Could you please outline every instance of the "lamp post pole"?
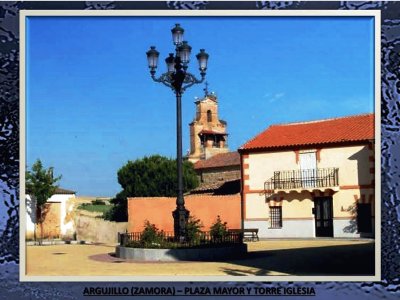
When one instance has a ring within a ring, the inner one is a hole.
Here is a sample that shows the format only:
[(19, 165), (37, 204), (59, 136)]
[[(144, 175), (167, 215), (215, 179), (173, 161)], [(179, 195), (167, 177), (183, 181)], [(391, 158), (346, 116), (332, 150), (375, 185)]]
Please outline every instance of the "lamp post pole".
[(176, 208), (172, 213), (174, 220), (174, 231), (175, 239), (179, 241), (184, 241), (186, 237), (186, 227), (189, 216), (189, 211), (185, 208), (185, 204), (183, 194), (183, 168), (182, 145), (182, 114), (181, 103), (182, 95), (186, 89), (195, 84), (203, 82), (205, 78), (208, 58), (209, 56), (203, 48), (196, 56), (199, 64), (201, 79), (197, 79), (193, 74), (187, 72), (188, 65), (190, 58), (191, 48), (187, 42), (183, 40), (184, 29), (178, 24), (171, 30), (175, 48), (175, 56), (172, 52), (165, 60), (167, 67), (167, 71), (157, 78), (155, 75), (158, 62), (159, 53), (153, 45), (146, 53), (150, 70), (151, 78), (156, 82), (162, 83), (172, 89), (176, 96), (177, 154), (177, 191)]

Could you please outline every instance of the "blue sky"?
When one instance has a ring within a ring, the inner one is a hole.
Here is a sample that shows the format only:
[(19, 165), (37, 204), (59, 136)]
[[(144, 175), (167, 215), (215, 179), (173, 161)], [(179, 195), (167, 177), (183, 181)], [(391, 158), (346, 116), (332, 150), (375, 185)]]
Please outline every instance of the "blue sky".
[[(176, 132), (175, 97), (170, 89), (151, 80), (145, 53), (153, 44), (161, 52), (157, 76), (165, 71), (164, 58), (174, 50), (170, 29), (178, 22), (185, 30), (185, 38), (193, 48), (189, 71), (198, 76), (198, 68), (195, 54), (204, 47), (210, 56), (206, 79), (209, 83), (209, 89), (218, 95), (220, 117), (228, 122), (229, 147), (233, 151), (272, 124), (325, 118), (372, 112), (374, 108), (373, 69), (374, 57), (373, 19), (368, 17), (132, 17), (29, 17), (27, 26), (26, 147), (28, 168), (39, 157), (46, 166), (54, 166), (56, 174), (63, 174), (60, 186), (77, 191), (78, 195), (113, 196), (121, 189), (117, 181), (117, 171), (128, 161), (155, 154), (176, 157)], [(204, 85), (195, 85), (183, 94), (183, 151), (189, 150), (189, 124), (195, 116), (195, 97), (202, 97)]]

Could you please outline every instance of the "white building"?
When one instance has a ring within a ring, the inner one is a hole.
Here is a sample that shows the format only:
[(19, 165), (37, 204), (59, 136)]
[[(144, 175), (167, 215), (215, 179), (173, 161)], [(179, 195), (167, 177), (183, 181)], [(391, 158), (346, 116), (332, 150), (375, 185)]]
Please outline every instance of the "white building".
[[(43, 236), (46, 238), (53, 238), (72, 237), (75, 231), (74, 221), (72, 216), (72, 212), (74, 208), (74, 200), (76, 196), (76, 192), (60, 188), (57, 188), (54, 194), (48, 200), (47, 211), (45, 219), (43, 223)], [(36, 204), (30, 195), (26, 195), (26, 238), (29, 239), (33, 237), (36, 220)], [(37, 236), (40, 236), (40, 228), (37, 224)]]
[(243, 220), (244, 228), (258, 228), (260, 237), (268, 238), (273, 237), (371, 237), (374, 233), (375, 180), (374, 127), (374, 114), (368, 114), (307, 122), (273, 125), (242, 146), (239, 150), (241, 157)]

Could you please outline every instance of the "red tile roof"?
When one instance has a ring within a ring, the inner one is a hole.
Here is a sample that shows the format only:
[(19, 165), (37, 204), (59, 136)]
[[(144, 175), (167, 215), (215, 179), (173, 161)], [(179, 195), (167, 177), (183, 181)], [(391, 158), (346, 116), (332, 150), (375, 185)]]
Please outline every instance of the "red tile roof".
[(238, 152), (227, 152), (229, 153), (224, 153), (218, 154), (206, 160), (200, 160), (195, 163), (194, 166), (195, 169), (212, 168), (230, 166), (239, 166), (240, 164), (240, 156)]
[(215, 195), (226, 195), (240, 193), (240, 178), (236, 179), (223, 181), (218, 181), (207, 183), (202, 183), (196, 188), (190, 191), (191, 194), (208, 193)]
[(304, 146), (321, 144), (363, 141), (374, 139), (374, 114), (359, 115), (306, 122), (273, 125), (243, 145), (239, 150), (262, 149), (282, 147)]

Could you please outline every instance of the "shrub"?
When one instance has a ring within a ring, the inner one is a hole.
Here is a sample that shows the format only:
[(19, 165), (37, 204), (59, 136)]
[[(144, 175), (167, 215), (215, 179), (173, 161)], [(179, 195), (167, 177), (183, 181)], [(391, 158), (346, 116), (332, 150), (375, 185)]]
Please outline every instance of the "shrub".
[(111, 207), (109, 211), (103, 215), (105, 220), (113, 221), (118, 222), (126, 222), (128, 221), (127, 206), (127, 197), (126, 193), (122, 192), (119, 192), (114, 198), (110, 200), (111, 204), (110, 207)]
[(106, 205), (106, 204), (103, 200), (97, 199), (95, 200), (93, 200), (92, 203), (94, 205)]
[(219, 215), (217, 216), (217, 220), (214, 222), (210, 228), (210, 235), (215, 239), (221, 239), (226, 236), (228, 235), (228, 233), (227, 222), (222, 222), (222, 221)]
[(203, 226), (203, 225), (200, 220), (201, 219), (197, 219), (193, 216), (190, 216), (188, 222), (186, 226), (186, 232), (187, 238), (189, 242), (199, 242), (201, 238), (202, 234), (201, 229)]
[(140, 241), (140, 242), (145, 248), (149, 248), (158, 247), (162, 244), (163, 240), (163, 231), (159, 231), (159, 229), (153, 224), (151, 224), (147, 219), (145, 222), (144, 229), (141, 234)]

